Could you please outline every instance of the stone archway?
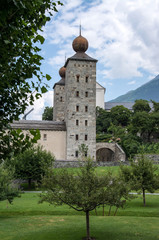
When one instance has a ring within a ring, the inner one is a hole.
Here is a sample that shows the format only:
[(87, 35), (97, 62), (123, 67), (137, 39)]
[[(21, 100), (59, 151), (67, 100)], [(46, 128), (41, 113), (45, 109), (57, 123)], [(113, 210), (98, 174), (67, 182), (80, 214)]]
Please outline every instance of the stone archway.
[(96, 160), (102, 162), (107, 162), (114, 161), (114, 153), (111, 149), (107, 148), (101, 148), (97, 150), (96, 153)]

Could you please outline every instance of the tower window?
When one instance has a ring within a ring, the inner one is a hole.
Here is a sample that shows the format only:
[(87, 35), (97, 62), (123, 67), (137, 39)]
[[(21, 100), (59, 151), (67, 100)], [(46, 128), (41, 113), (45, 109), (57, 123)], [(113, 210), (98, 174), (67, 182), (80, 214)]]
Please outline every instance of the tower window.
[(85, 135), (85, 141), (89, 140), (88, 139), (88, 135), (86, 133)]
[(43, 134), (43, 141), (46, 141), (47, 139), (47, 134)]
[(75, 157), (78, 157), (78, 151), (75, 151)]
[(77, 82), (79, 82), (79, 77), (81, 76), (77, 75), (76, 78)]
[(79, 105), (76, 105), (76, 112), (79, 112)]
[(85, 97), (88, 97), (88, 92), (85, 92)]
[(88, 82), (88, 76), (86, 76), (85, 81), (87, 84)]
[(79, 137), (77, 133), (75, 136), (76, 141), (78, 141)]
[(85, 106), (85, 112), (88, 112), (88, 106)]
[(85, 120), (85, 126), (88, 126), (88, 120)]
[(76, 91), (76, 97), (79, 97), (79, 91)]
[(76, 120), (76, 126), (80, 125), (79, 124), (79, 120)]
[(62, 102), (62, 97), (60, 97), (60, 102)]

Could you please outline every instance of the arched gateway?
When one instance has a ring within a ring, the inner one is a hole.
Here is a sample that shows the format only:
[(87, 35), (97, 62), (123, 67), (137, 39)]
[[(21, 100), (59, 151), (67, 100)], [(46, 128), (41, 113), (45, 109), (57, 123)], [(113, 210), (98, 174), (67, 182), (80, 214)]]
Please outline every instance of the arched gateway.
[(121, 148), (117, 143), (97, 143), (96, 146), (96, 160), (102, 162), (119, 161), (125, 161), (126, 159), (125, 153), (124, 152)]

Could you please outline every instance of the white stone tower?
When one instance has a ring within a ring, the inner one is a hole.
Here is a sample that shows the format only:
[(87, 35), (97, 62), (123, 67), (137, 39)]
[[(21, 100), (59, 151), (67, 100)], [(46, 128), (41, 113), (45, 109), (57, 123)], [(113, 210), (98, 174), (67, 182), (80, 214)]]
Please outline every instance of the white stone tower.
[(78, 159), (79, 153), (78, 151), (81, 144), (84, 144), (88, 146), (88, 154), (96, 160), (96, 64), (97, 60), (90, 57), (85, 53), (88, 48), (88, 40), (80, 35), (76, 38), (75, 38), (72, 44), (73, 48), (76, 53), (75, 55), (67, 59), (65, 66), (66, 68), (65, 86), (66, 102), (66, 106), (65, 117), (67, 133), (66, 140), (66, 160), (73, 160)]
[(59, 71), (59, 75), (61, 76), (61, 80), (59, 82), (55, 83), (54, 88), (53, 86), (54, 91), (54, 95), (53, 114), (53, 121), (64, 121), (65, 119), (65, 73), (66, 69), (65, 67), (61, 67)]

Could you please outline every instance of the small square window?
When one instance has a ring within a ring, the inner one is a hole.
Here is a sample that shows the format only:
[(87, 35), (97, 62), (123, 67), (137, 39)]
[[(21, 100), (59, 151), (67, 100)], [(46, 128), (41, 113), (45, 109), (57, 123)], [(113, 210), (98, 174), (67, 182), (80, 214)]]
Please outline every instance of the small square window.
[(76, 78), (77, 82), (79, 82), (79, 77), (81, 76), (77, 75)]
[(78, 157), (78, 151), (75, 151), (75, 157)]
[(76, 91), (76, 97), (79, 97), (79, 91)]
[(46, 141), (47, 139), (47, 134), (43, 134), (43, 141)]
[(85, 106), (85, 112), (88, 112), (88, 106)]
[(85, 97), (88, 97), (88, 92), (85, 92)]
[(88, 76), (86, 76), (85, 81), (87, 84), (88, 82)]
[(78, 141), (79, 138), (77, 133), (75, 136), (76, 141)]
[(79, 112), (79, 107), (80, 106), (76, 105), (76, 112)]
[(89, 140), (88, 139), (88, 135), (86, 133), (85, 135), (85, 141)]

